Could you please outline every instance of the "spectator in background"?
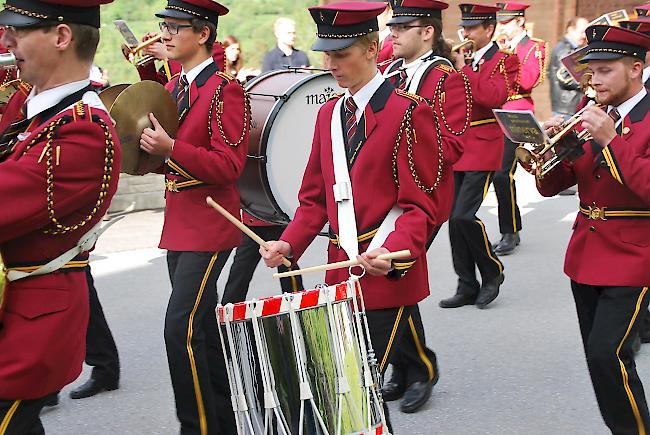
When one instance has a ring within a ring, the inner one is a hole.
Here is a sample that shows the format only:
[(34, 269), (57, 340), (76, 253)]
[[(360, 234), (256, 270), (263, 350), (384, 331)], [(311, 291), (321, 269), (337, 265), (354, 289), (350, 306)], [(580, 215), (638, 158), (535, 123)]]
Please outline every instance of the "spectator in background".
[(296, 36), (295, 22), (289, 18), (279, 17), (274, 24), (274, 32), (277, 42), (277, 46), (265, 54), (263, 61), (262, 72), (283, 69), (287, 66), (296, 67), (310, 67), (310, 62), (308, 56), (302, 51), (295, 49), (294, 45)]
[(557, 72), (562, 66), (561, 59), (580, 47), (584, 46), (586, 42), (585, 30), (588, 25), (588, 21), (584, 18), (580, 17), (574, 17), (567, 23), (566, 32), (564, 36), (552, 50), (548, 74), (550, 85), (552, 112), (553, 116), (561, 116), (568, 117), (574, 114), (577, 106), (583, 95), (578, 84), (572, 79), (566, 83), (558, 79)]
[(251, 78), (260, 74), (260, 70), (250, 67), (244, 67), (244, 61), (239, 41), (235, 36), (229, 35), (223, 39), (222, 45), (225, 53), (225, 72), (237, 78), (239, 82), (244, 83)]

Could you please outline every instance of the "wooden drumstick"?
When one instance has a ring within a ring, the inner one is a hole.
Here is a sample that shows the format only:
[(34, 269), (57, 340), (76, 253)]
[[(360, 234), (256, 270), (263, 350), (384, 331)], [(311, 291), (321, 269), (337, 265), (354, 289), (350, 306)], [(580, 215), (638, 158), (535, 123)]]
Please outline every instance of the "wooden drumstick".
[[(312, 267), (280, 273), (273, 274), (273, 278), (283, 278), (303, 274), (330, 270), (343, 268), (347, 268), (361, 265), (357, 259), (349, 260)], [(380, 260), (388, 260), (412, 258), (410, 250), (402, 250), (383, 254), (375, 257)]]
[[(261, 246), (268, 250), (269, 248), (268, 244), (260, 237), (238, 219), (217, 203), (209, 196), (206, 198), (206, 202), (242, 231)], [(291, 262), (287, 259), (283, 258), (282, 262), (287, 268), (292, 266)]]

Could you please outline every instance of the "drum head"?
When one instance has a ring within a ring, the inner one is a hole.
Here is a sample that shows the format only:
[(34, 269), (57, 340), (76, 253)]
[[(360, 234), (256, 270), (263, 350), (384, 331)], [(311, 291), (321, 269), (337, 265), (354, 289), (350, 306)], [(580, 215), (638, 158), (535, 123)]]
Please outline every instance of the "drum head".
[[(259, 155), (253, 162), (246, 163), (253, 165), (260, 164), (261, 179), (258, 186), (251, 186), (250, 181), (241, 186), (242, 205), (245, 211), (257, 218), (272, 222), (287, 223), (292, 219), (299, 204), (298, 194), (311, 149), (317, 115), (320, 107), (333, 96), (342, 91), (330, 73), (320, 73), (305, 76), (286, 90), (278, 90), (276, 94), (283, 94), (287, 97), (276, 102), (264, 123), (260, 140)], [(266, 204), (260, 204), (259, 190), (264, 190)], [(258, 188), (257, 193), (246, 191)], [(252, 83), (252, 93), (256, 83)], [(252, 104), (256, 103), (253, 97)], [(290, 72), (284, 74), (296, 74)]]

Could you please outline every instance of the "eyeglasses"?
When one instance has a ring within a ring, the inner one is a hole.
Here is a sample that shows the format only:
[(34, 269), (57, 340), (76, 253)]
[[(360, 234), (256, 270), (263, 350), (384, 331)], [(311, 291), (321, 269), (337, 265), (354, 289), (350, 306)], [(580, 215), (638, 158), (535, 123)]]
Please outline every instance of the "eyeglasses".
[(398, 24), (394, 24), (389, 26), (390, 30), (395, 32), (400, 33), (412, 28), (420, 28), (433, 27), (430, 25), (412, 25)]
[(41, 29), (49, 28), (55, 26), (50, 23), (40, 23), (42, 24), (37, 24), (29, 26), (20, 27), (10, 26), (1, 26), (7, 34), (15, 37), (19, 37), (28, 33), (34, 30)]
[(188, 24), (182, 24), (166, 22), (160, 22), (159, 25), (161, 32), (166, 32), (170, 34), (171, 35), (176, 35), (178, 34), (180, 29), (193, 27), (192, 25)]

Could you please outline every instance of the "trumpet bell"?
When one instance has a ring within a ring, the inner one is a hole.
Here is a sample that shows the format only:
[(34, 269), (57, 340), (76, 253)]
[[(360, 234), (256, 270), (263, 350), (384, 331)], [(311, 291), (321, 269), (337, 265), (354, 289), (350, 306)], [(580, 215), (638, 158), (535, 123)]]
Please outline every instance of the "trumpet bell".
[(13, 69), (17, 67), (17, 62), (14, 54), (12, 52), (0, 54), (0, 68), (5, 69)]
[(524, 164), (530, 164), (534, 161), (534, 157), (533, 153), (524, 146), (523, 145), (518, 147), (517, 147), (515, 151), (515, 155), (519, 162), (523, 163)]

